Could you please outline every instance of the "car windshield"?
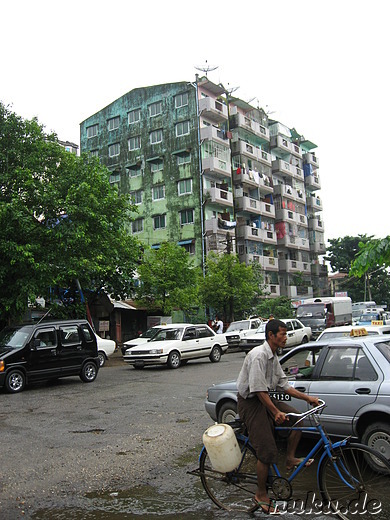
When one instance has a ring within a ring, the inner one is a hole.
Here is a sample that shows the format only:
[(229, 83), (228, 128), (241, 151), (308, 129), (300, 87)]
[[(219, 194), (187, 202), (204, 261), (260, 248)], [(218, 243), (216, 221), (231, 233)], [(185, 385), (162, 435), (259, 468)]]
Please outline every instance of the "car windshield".
[(359, 321), (371, 322), (373, 320), (379, 320), (380, 318), (379, 314), (375, 313), (366, 313), (361, 315)]
[(153, 338), (161, 329), (157, 327), (155, 327), (148, 329), (148, 330), (139, 336), (139, 337), (147, 339)]
[(30, 334), (30, 330), (25, 328), (19, 329), (21, 328), (15, 328), (9, 327), (4, 329), (0, 333), (0, 346), (5, 347), (16, 349), (22, 348), (25, 344)]
[(265, 333), (266, 324), (263, 324), (259, 326), (256, 331), (256, 335), (258, 333)]
[(324, 318), (325, 316), (325, 308), (323, 304), (305, 304), (307, 305), (302, 305), (298, 307), (297, 312), (297, 318), (304, 317)]
[(183, 331), (183, 329), (171, 328), (164, 328), (166, 329), (161, 329), (154, 337), (150, 339), (151, 342), (156, 341), (175, 340), (179, 340)]
[(249, 328), (249, 322), (245, 321), (237, 321), (239, 322), (234, 322), (230, 324), (226, 332), (228, 332), (240, 330), (248, 330)]

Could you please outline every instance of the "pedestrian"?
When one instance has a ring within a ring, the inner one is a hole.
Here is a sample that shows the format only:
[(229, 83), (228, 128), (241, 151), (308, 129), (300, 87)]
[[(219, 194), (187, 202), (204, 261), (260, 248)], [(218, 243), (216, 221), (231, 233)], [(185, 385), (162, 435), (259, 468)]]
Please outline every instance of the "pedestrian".
[[(276, 514), (279, 512), (275, 503), (267, 496), (266, 483), (270, 464), (277, 462), (277, 456), (278, 452), (274, 435), (274, 426), (289, 426), (294, 424), (294, 418), (286, 418), (286, 413), (291, 412), (300, 413), (295, 409), (284, 402), (270, 397), (269, 392), (274, 391), (281, 391), (313, 405), (319, 405), (318, 398), (307, 395), (290, 386), (276, 355), (277, 349), (285, 346), (287, 339), (287, 329), (285, 323), (275, 318), (266, 323), (266, 341), (261, 345), (254, 348), (247, 354), (237, 380), (238, 396), (238, 413), (248, 429), (249, 438), (255, 450), (257, 459), (257, 478), (258, 488), (254, 499), (264, 512)], [(286, 462), (286, 469), (291, 470), (303, 460), (296, 457), (295, 452), (301, 437), (301, 432), (297, 430), (291, 430), (288, 440)]]
[(215, 318), (215, 330), (216, 334), (222, 334), (223, 332), (223, 322), (217, 315)]

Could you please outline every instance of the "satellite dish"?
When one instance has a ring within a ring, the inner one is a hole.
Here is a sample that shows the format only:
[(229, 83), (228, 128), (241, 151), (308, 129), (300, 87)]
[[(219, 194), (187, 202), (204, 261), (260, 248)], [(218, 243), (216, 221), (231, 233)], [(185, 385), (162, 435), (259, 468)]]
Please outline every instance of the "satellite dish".
[(215, 70), (219, 67), (217, 66), (213, 67), (213, 66), (208, 65), (207, 59), (206, 62), (205, 66), (201, 67), (197, 67), (195, 66), (196, 69), (205, 73), (206, 77), (207, 77), (208, 72), (210, 72)]

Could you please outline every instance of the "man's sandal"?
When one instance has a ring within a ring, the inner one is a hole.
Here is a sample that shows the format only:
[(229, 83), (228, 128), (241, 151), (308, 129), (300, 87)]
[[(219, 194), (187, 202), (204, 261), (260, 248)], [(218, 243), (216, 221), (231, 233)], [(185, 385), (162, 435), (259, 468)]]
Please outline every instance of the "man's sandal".
[[(298, 460), (299, 462), (290, 466), (291, 465), (287, 466), (286, 464), (286, 470), (289, 471), (295, 470), (305, 459), (303, 458), (299, 458)], [(308, 459), (305, 464), (304, 466), (307, 467), (311, 465), (314, 461), (314, 459)]]
[[(271, 499), (268, 501), (259, 501), (255, 498), (253, 498), (254, 503), (260, 508), (262, 512), (268, 514), (277, 515), (281, 514), (281, 512), (278, 507), (275, 500)], [(271, 508), (274, 510), (270, 511), (270, 509)]]

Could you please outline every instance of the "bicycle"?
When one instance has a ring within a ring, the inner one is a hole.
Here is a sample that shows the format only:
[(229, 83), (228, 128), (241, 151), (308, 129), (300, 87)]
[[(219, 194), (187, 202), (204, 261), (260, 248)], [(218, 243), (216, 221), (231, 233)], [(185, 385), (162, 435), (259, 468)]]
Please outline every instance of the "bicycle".
[[(357, 519), (357, 513), (374, 514), (376, 519), (390, 517), (390, 504), (383, 507), (381, 500), (388, 495), (388, 488), (390, 484), (390, 464), (388, 460), (368, 446), (352, 441), (350, 437), (333, 443), (320, 422), (320, 414), (327, 404), (320, 399), (320, 405), (300, 414), (287, 414), (299, 418), (292, 427), (276, 427), (275, 430), (284, 432), (294, 430), (317, 432), (321, 438), (289, 475), (283, 476), (276, 464), (271, 464), (267, 484), (269, 496), (277, 501), (280, 511), (288, 512), (297, 507), (297, 501), (293, 499), (293, 490), (292, 483), (311, 459), (319, 456), (317, 471), (317, 484), (322, 500), (318, 500), (313, 491), (313, 496), (306, 495), (306, 501), (298, 501), (301, 514), (308, 505), (314, 514), (327, 513), (334, 513), (344, 520)], [(200, 477), (203, 487), (207, 494), (218, 507), (230, 511), (244, 511), (251, 513), (259, 508), (254, 499), (257, 488), (256, 465), (257, 459), (241, 420), (237, 419), (231, 424), (242, 454), (241, 462), (236, 469), (228, 473), (222, 473), (213, 469), (204, 445), (199, 456), (199, 467), (189, 473)], [(298, 426), (305, 418), (310, 416), (314, 419), (314, 426)]]

